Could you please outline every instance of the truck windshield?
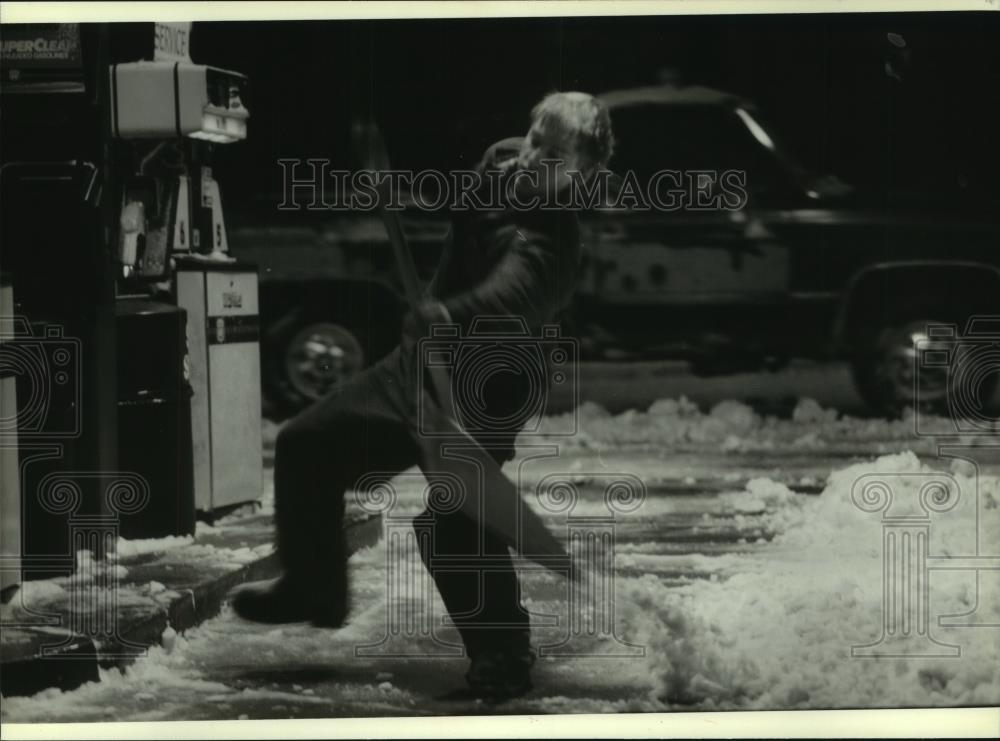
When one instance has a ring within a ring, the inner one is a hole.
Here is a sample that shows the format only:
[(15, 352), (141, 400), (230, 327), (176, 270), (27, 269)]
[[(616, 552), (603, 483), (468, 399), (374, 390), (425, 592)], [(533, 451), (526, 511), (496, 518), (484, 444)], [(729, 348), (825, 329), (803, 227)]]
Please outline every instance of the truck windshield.
[(834, 175), (819, 175), (803, 166), (792, 150), (781, 137), (779, 132), (758, 109), (739, 107), (735, 111), (754, 139), (778, 158), (800, 187), (812, 198), (819, 198), (827, 196), (842, 195), (853, 189)]
[(814, 178), (793, 155), (791, 151), (779, 137), (777, 131), (764, 117), (758, 110), (741, 107), (736, 109), (736, 113), (746, 126), (752, 136), (763, 146), (775, 154), (800, 182), (806, 182)]
[(741, 171), (745, 173), (751, 198), (784, 201), (804, 192), (804, 170), (790, 158), (784, 157), (780, 145), (767, 128), (746, 110), (738, 116), (731, 107), (714, 104), (673, 104), (644, 103), (625, 106), (612, 111), (617, 151), (611, 163), (611, 169), (623, 176), (631, 170), (645, 183), (656, 171), (667, 169), (686, 171)]

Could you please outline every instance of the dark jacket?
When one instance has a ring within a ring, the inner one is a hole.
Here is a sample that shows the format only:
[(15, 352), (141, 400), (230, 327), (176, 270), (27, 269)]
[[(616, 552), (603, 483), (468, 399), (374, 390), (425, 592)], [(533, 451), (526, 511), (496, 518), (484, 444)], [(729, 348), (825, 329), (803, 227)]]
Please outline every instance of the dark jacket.
[[(429, 289), (431, 295), (444, 303), (454, 321), (468, 333), (472, 319), (482, 315), (522, 317), (534, 334), (542, 324), (553, 321), (559, 312), (569, 304), (575, 290), (580, 268), (581, 250), (579, 222), (575, 212), (567, 209), (526, 211), (509, 207), (492, 211), (455, 211), (449, 236), (437, 271)], [(510, 173), (522, 139), (513, 138), (499, 141), (489, 148), (478, 166), (481, 172), (491, 168)]]
[[(447, 346), (448, 368), (453, 378), (453, 398), (459, 423), (475, 438), (490, 447), (502, 461), (513, 456), (516, 436), (527, 420), (547, 408), (546, 399), (550, 386), (549, 353), (553, 348), (553, 339), (538, 340), (542, 326), (556, 322), (559, 312), (570, 303), (576, 288), (582, 252), (578, 216), (570, 209), (521, 211), (510, 206), (492, 211), (456, 211), (440, 263), (429, 289), (429, 294), (444, 304), (454, 323), (460, 325), (460, 337), (450, 339), (431, 338), (423, 350)], [(481, 170), (496, 167), (513, 173), (513, 159), (520, 147), (521, 139), (507, 139), (490, 146), (480, 165)], [(415, 354), (404, 360), (404, 366), (422, 362)], [(484, 321), (483, 317), (508, 317), (507, 322)]]

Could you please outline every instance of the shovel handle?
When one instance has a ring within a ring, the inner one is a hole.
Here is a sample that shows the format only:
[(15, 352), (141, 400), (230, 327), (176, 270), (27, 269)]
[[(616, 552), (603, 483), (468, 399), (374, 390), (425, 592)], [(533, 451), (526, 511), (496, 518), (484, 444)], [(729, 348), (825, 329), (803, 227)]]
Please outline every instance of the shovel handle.
[[(379, 214), (389, 238), (406, 296), (411, 310), (415, 310), (421, 301), (427, 296), (419, 278), (398, 211), (387, 209), (391, 194), (389, 180), (377, 186)], [(367, 126), (356, 122), (352, 130), (356, 154), (363, 165), (374, 171), (390, 169), (388, 153), (379, 128), (374, 124)], [(427, 367), (434, 390), (443, 411), (449, 418), (457, 422), (450, 380), (446, 370), (439, 366)]]
[[(398, 213), (384, 208), (385, 198), (381, 198), (379, 211), (390, 239), (411, 309), (415, 310), (420, 301), (426, 296), (417, 276), (416, 269), (406, 239)], [(424, 366), (430, 375), (432, 385), (443, 412), (451, 419), (457, 422), (450, 379), (445, 368), (437, 365)]]
[(386, 206), (386, 202), (390, 194), (387, 187), (378, 189), (379, 195), (379, 213), (389, 237), (406, 295), (411, 307), (415, 309), (425, 295), (425, 291), (419, 280), (412, 254), (409, 249), (398, 212), (389, 210)]

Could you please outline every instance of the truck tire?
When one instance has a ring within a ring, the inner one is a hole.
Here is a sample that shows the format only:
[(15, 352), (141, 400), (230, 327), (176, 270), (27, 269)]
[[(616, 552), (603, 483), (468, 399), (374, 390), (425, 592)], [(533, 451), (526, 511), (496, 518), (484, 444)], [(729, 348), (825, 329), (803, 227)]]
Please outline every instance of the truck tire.
[(931, 346), (937, 359), (929, 363), (929, 356), (918, 357), (918, 342), (928, 345), (927, 326), (933, 324), (957, 324), (960, 333), (965, 318), (956, 312), (939, 309), (912, 307), (884, 320), (876, 329), (859, 340), (852, 366), (854, 380), (859, 394), (873, 410), (890, 418), (899, 418), (907, 409), (946, 416), (969, 413), (987, 405), (995, 393), (1000, 376), (996, 371), (982, 373), (972, 366), (974, 355), (957, 351), (962, 339), (934, 342)]
[(357, 330), (329, 320), (305, 319), (284, 333), (271, 354), (267, 371), (269, 392), (280, 416), (294, 414), (324, 396), (335, 386), (359, 374), (367, 365), (364, 338)]

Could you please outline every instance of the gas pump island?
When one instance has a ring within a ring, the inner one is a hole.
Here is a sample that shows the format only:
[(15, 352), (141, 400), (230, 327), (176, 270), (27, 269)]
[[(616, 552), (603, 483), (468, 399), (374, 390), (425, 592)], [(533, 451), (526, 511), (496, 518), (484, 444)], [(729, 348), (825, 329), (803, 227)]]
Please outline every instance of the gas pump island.
[(0, 169), (3, 214), (2, 291), (0, 310), (0, 450), (2, 461), (0, 589), (6, 590), (20, 580), (64, 574), (81, 546), (76, 520), (113, 522), (117, 536), (144, 538), (194, 533), (196, 514), (208, 519), (262, 496), (260, 367), (256, 268), (229, 258), (220, 191), (210, 169), (212, 147), (246, 138), (248, 84), (244, 75), (192, 62), (186, 50), (190, 24), (154, 24), (140, 61), (115, 61), (137, 45), (108, 26), (54, 25), (5, 27), (2, 88), (4, 149)]

